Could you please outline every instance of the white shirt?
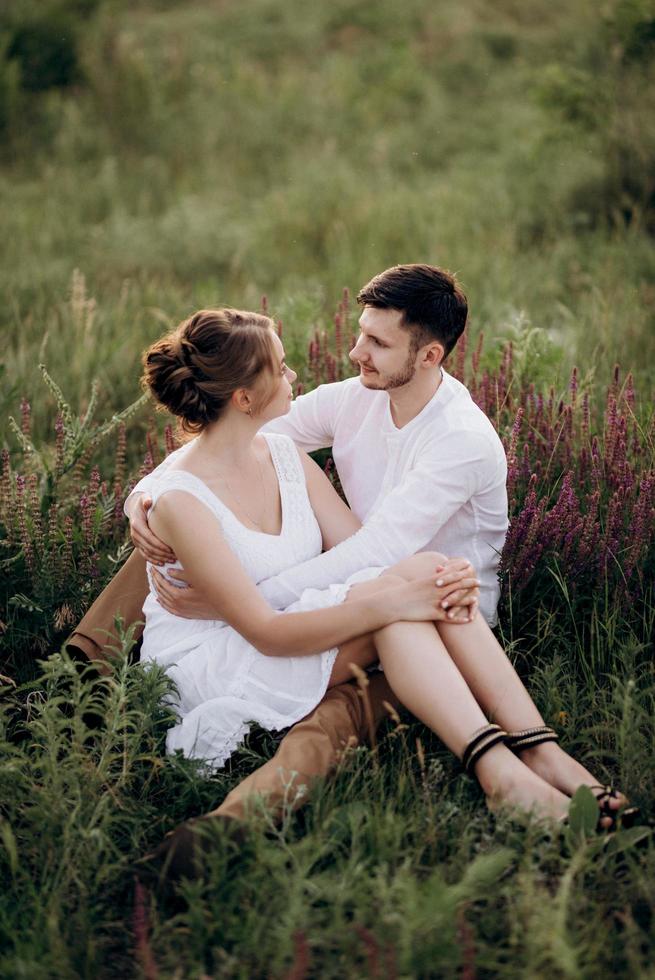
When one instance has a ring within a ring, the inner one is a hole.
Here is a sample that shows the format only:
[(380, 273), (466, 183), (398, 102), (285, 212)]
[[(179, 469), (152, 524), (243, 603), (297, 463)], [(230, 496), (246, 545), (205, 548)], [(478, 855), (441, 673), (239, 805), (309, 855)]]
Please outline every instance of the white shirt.
[[(475, 405), (466, 387), (442, 370), (442, 382), (431, 400), (416, 417), (400, 429), (393, 424), (388, 393), (365, 388), (357, 378), (322, 386), (294, 401), (289, 414), (271, 422), (266, 429), (289, 435), (299, 448), (309, 452), (331, 446), (339, 477), (350, 506), (363, 525), (359, 531), (330, 550), (258, 585), (260, 590), (273, 607), (284, 608), (300, 597), (305, 588), (326, 588), (369, 566), (389, 566), (419, 551), (436, 550), (450, 557), (465, 557), (474, 565), (480, 581), (480, 610), (490, 624), (495, 623), (499, 590), (497, 570), (508, 524), (506, 484), (507, 466), (503, 445), (486, 415)], [(134, 491), (147, 492), (155, 472), (138, 483)]]

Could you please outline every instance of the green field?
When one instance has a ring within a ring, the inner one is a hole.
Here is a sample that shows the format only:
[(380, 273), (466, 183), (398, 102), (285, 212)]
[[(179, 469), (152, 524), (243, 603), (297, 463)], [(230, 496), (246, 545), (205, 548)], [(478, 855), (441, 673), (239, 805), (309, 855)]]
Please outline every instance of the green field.
[[(316, 330), (330, 332), (345, 287), (352, 294), (375, 273), (398, 262), (427, 261), (458, 271), (472, 308), (465, 355), (450, 360), (497, 426), (512, 460), (511, 533), (504, 556), (500, 635), (547, 720), (560, 730), (563, 745), (631, 796), (648, 823), (654, 804), (655, 356), (655, 6), (652, 1), (470, 0), (340, 0), (324, 5), (272, 0), (8, 0), (0, 14), (0, 331), (0, 645), (0, 978), (45, 978), (507, 978), (655, 977), (655, 851), (648, 829), (600, 840), (575, 821), (565, 834), (488, 815), (481, 792), (426, 730), (409, 719), (389, 723), (375, 752), (358, 748), (303, 810), (276, 827), (261, 813), (241, 850), (219, 839), (203, 884), (185, 884), (176, 899), (136, 890), (132, 864), (181, 820), (217, 804), (240, 776), (273, 751), (274, 738), (261, 733), (217, 776), (207, 780), (194, 764), (165, 756), (164, 679), (123, 658), (111, 680), (93, 681), (56, 653), (73, 624), (128, 552), (120, 504), (129, 484), (165, 451), (164, 419), (145, 404), (118, 418), (139, 396), (139, 354), (148, 342), (195, 308), (225, 304), (259, 309), (264, 295), (305, 387), (327, 373), (307, 363), (307, 345)], [(356, 329), (356, 309), (350, 302), (345, 335)]]

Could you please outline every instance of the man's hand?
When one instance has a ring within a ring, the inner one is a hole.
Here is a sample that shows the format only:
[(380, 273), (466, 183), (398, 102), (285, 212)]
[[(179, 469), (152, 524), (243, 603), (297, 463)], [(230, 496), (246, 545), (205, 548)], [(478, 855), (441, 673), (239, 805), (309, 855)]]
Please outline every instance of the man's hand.
[(168, 612), (178, 617), (196, 620), (219, 620), (221, 617), (218, 610), (209, 605), (203, 593), (193, 587), (184, 577), (184, 573), (176, 570), (169, 570), (168, 575), (183, 584), (184, 587), (173, 586), (157, 570), (153, 570), (152, 576), (159, 603)]
[(147, 561), (154, 565), (162, 565), (176, 561), (175, 553), (151, 531), (148, 525), (147, 518), (148, 512), (152, 504), (152, 499), (145, 494), (137, 493), (126, 507), (130, 524), (130, 535), (135, 548)]
[[(445, 611), (444, 622), (463, 623), (471, 622), (477, 614), (479, 603), (479, 584), (471, 587), (462, 588), (448, 594), (441, 604)], [(436, 571), (438, 577), (437, 581), (445, 584), (455, 581), (458, 575), (463, 581), (477, 578), (475, 570), (467, 559), (459, 558), (451, 558), (441, 565), (437, 566)]]

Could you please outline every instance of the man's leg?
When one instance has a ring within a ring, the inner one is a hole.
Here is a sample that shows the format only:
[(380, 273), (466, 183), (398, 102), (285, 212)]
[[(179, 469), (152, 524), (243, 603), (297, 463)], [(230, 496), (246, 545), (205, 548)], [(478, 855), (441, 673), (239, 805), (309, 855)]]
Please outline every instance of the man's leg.
[[(388, 714), (383, 702), (398, 708), (398, 702), (381, 672), (369, 677), (369, 683), (365, 690), (368, 708), (357, 684), (353, 681), (330, 688), (323, 699), (310, 714), (293, 726), (282, 740), (274, 756), (235, 787), (212, 814), (242, 820), (257, 799), (263, 800), (268, 810), (278, 817), (286, 806), (293, 809), (305, 803), (313, 781), (326, 776), (336, 768), (345, 748), (368, 741), (370, 727), (374, 731)], [(308, 792), (299, 792), (303, 785)]]
[(235, 787), (218, 808), (198, 818), (186, 821), (169, 834), (150, 857), (154, 857), (164, 877), (174, 879), (184, 876), (192, 877), (200, 872), (203, 851), (214, 846), (211, 837), (202, 834), (203, 828), (221, 830), (238, 838), (245, 826), (244, 819), (261, 800), (275, 819), (287, 808), (294, 809), (306, 803), (308, 793), (299, 793), (301, 785), (309, 789), (315, 780), (328, 776), (336, 767), (345, 749), (368, 741), (371, 734), (388, 714), (384, 701), (396, 708), (400, 705), (382, 673), (370, 674), (365, 698), (360, 695), (361, 688), (353, 681), (330, 688), (321, 702), (307, 716), (292, 727), (282, 740), (274, 756)]
[[(109, 648), (119, 644), (115, 629), (115, 619), (119, 615), (127, 626), (142, 619), (142, 609), (148, 590), (145, 561), (138, 552), (134, 551), (89, 609), (66, 643), (80, 650), (91, 660), (105, 660), (112, 655)], [(141, 627), (135, 634), (135, 639), (140, 635)]]

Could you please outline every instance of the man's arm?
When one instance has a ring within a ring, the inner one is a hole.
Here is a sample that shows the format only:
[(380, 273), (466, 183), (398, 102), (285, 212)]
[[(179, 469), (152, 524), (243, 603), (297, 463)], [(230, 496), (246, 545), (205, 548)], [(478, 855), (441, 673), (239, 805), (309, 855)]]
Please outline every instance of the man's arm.
[(277, 433), (289, 436), (300, 450), (311, 452), (332, 446), (337, 417), (345, 389), (346, 381), (322, 385), (310, 392), (298, 397), (292, 402), (290, 410), (287, 414), (273, 420), (265, 426), (263, 431)]
[(331, 584), (344, 581), (349, 575), (366, 567), (389, 566), (423, 549), (437, 532), (462, 505), (497, 476), (498, 461), (487, 438), (478, 433), (467, 433), (464, 440), (459, 434), (448, 433), (430, 455), (430, 459), (419, 462), (389, 494), (355, 534), (332, 549), (259, 584), (259, 590), (274, 607), (284, 608), (297, 600), (306, 588), (326, 588)]

